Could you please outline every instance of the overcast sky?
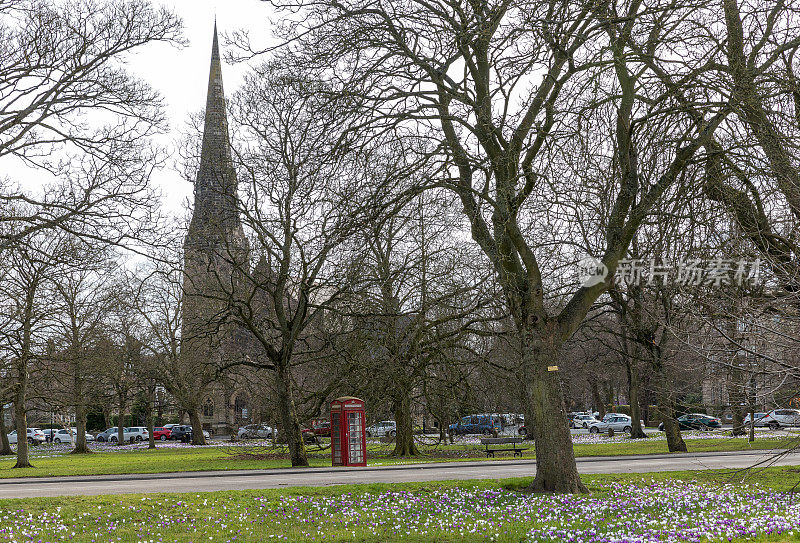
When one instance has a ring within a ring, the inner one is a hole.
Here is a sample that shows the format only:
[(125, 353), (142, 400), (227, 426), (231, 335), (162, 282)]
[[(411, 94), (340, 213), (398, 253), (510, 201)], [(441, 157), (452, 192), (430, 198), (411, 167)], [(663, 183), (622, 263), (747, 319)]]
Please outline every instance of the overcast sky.
[[(268, 41), (271, 31), (270, 22), (271, 10), (268, 4), (257, 0), (152, 0), (156, 3), (170, 7), (183, 19), (185, 36), (189, 43), (185, 48), (180, 49), (160, 44), (151, 45), (141, 49), (130, 61), (130, 69), (145, 80), (161, 93), (165, 100), (172, 134), (164, 141), (169, 143), (178, 138), (184, 127), (189, 114), (201, 110), (205, 105), (214, 19), (216, 18), (224, 56), (224, 33), (246, 28), (254, 39)], [(186, 200), (191, 198), (192, 186), (171, 169), (158, 172), (153, 179), (153, 184), (161, 189), (164, 195), (164, 205), (170, 212), (181, 213)], [(226, 95), (230, 95), (239, 85), (247, 66), (223, 64), (223, 75)]]

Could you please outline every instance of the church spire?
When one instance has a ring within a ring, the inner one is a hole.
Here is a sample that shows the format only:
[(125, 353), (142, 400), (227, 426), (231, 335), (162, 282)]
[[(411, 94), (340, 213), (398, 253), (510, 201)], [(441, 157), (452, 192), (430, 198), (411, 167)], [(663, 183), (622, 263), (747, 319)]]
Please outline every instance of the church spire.
[(200, 164), (194, 187), (194, 210), (187, 243), (194, 245), (214, 246), (241, 228), (238, 212), (238, 184), (232, 162), (224, 91), (216, 21), (215, 20), (212, 47)]

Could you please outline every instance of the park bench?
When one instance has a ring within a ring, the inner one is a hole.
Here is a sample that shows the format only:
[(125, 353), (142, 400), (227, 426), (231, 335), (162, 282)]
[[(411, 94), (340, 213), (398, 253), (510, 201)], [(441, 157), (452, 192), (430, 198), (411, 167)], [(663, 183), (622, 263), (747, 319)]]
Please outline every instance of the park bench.
[[(522, 447), (518, 446), (523, 442), (523, 437), (490, 437), (488, 438), (481, 438), (481, 444), (485, 446), (485, 450), (487, 457), (494, 457), (496, 452), (513, 451), (515, 457), (517, 456), (521, 456), (523, 451), (528, 450), (529, 447)], [(511, 445), (511, 447), (501, 447), (504, 445)]]

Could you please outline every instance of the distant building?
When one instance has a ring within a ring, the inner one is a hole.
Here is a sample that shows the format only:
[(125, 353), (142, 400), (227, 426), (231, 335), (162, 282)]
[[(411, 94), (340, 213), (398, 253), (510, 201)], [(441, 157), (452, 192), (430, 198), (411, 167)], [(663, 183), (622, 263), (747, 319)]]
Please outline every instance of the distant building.
[(194, 188), (194, 204), (191, 221), (184, 241), (183, 310), (181, 357), (185, 357), (185, 367), (196, 368), (198, 373), (191, 378), (198, 380), (198, 411), (204, 428), (218, 432), (224, 432), (250, 419), (249, 396), (243, 391), (237, 375), (231, 372), (223, 372), (221, 379), (216, 370), (246, 353), (250, 344), (248, 333), (226, 319), (226, 306), (232, 296), (243, 287), (243, 281), (250, 264), (250, 248), (239, 217), (238, 179), (232, 161), (216, 24), (214, 30), (201, 156)]

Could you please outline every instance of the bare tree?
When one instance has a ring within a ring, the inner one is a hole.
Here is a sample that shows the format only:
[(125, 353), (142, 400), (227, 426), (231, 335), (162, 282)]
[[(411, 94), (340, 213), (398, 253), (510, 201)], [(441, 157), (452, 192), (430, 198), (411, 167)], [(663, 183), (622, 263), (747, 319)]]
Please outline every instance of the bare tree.
[(89, 247), (79, 256), (80, 263), (77, 267), (65, 271), (53, 285), (61, 309), (54, 319), (53, 332), (57, 338), (55, 362), (49, 370), (56, 373), (56, 379), (61, 382), (66, 398), (64, 403), (74, 409), (77, 435), (73, 453), (90, 453), (86, 440), (87, 408), (91, 383), (99, 381), (105, 353), (99, 352), (98, 345), (105, 333), (112, 306), (112, 297), (108, 287), (111, 282), (110, 269), (113, 264), (104, 253), (97, 254), (97, 247)]
[(459, 222), (448, 210), (454, 203), (449, 193), (437, 195), (432, 192), (420, 195), (403, 209), (370, 225), (358, 239), (366, 248), (366, 254), (359, 259), (360, 271), (349, 309), (354, 327), (354, 364), (367, 366), (358, 372), (373, 382), (382, 397), (389, 397), (396, 424), (395, 456), (419, 455), (413, 436), (412, 406), (423, 398), (424, 380), (430, 378), (433, 367), (441, 364), (443, 354), (452, 358), (467, 358), (471, 355), (467, 337), (475, 324), (489, 319), (479, 311), (483, 301), (476, 285), (482, 284), (481, 270), (473, 269), (474, 255), (458, 241), (456, 228)]
[(9, 385), (12, 394), (17, 437), (17, 460), (15, 467), (21, 468), (30, 467), (26, 416), (30, 373), (45, 352), (46, 331), (50, 323), (49, 311), (53, 309), (53, 285), (58, 276), (58, 272), (68, 265), (71, 249), (65, 241), (65, 236), (53, 236), (40, 233), (30, 239), (30, 243), (20, 244), (2, 253), (7, 271), (0, 282), (0, 292), (5, 308), (4, 313), (10, 317), (1, 331), (2, 347), (9, 361), (11, 379)]
[[(143, 82), (124, 70), (125, 55), (152, 41), (180, 44), (181, 21), (168, 10), (155, 8), (146, 0), (73, 0), (52, 3), (31, 0), (0, 3), (0, 156), (7, 164), (10, 156), (61, 179), (40, 192), (29, 186), (24, 191), (8, 180), (2, 180), (0, 195), (0, 221), (14, 220), (18, 225), (0, 236), (0, 248), (12, 244), (41, 229), (60, 228), (74, 232), (78, 223), (82, 234), (118, 244), (130, 238), (148, 235), (151, 221), (137, 221), (150, 212), (147, 178), (149, 171), (160, 163), (157, 155), (147, 149), (146, 138), (164, 126), (159, 96)], [(87, 167), (92, 162), (125, 170), (125, 175), (80, 175), (81, 171), (103, 172), (103, 168)], [(125, 163), (135, 149), (144, 159), (142, 164)]]
[[(586, 492), (575, 467), (572, 447), (556, 364), (562, 343), (575, 331), (610, 280), (570, 290), (548, 283), (573, 250), (572, 225), (591, 231), (590, 247), (611, 277), (640, 225), (654, 205), (671, 186), (725, 114), (714, 112), (699, 135), (680, 114), (644, 118), (673, 127), (656, 168), (643, 176), (637, 161), (637, 116), (642, 108), (670, 112), (671, 96), (628, 46), (630, 35), (647, 39), (646, 54), (657, 63), (673, 49), (659, 47), (680, 35), (685, 14), (668, 7), (655, 18), (638, 17), (639, 1), (623, 6), (555, 0), (548, 2), (438, 2), (419, 4), (298, 0), (273, 4), (300, 11), (298, 16), (285, 18), (284, 35), (290, 42), (288, 55), (323, 73), (328, 66), (337, 66), (335, 80), (343, 81), (348, 95), (357, 97), (370, 119), (369, 128), (411, 130), (435, 140), (443, 172), (437, 181), (457, 194), (473, 238), (495, 270), (523, 348), (524, 379), (536, 442), (537, 468), (533, 491)], [(614, 90), (598, 100), (617, 108), (615, 127), (601, 126), (598, 133), (614, 139), (615, 147), (601, 169), (582, 177), (575, 166), (558, 161), (557, 153), (568, 152), (580, 118), (569, 112), (576, 95), (583, 89)], [(548, 298), (557, 294), (565, 303), (548, 305)], [(608, 77), (592, 75), (606, 65)], [(599, 172), (613, 171), (611, 178)]]
[[(241, 258), (241, 246), (228, 246), (227, 260), (228, 272), (217, 269), (217, 285), (199, 294), (216, 300), (224, 310), (219, 314), (247, 332), (239, 340), (239, 354), (221, 362), (227, 367), (242, 365), (268, 371), (273, 375), (282, 437), (289, 444), (292, 466), (308, 466), (296, 404), (293, 377), (294, 368), (319, 356), (326, 343), (321, 333), (324, 311), (347, 286), (347, 272), (336, 265), (336, 256), (344, 250), (344, 243), (362, 216), (362, 203), (369, 194), (366, 190), (367, 175), (356, 167), (355, 159), (340, 147), (340, 134), (348, 121), (342, 104), (320, 100), (321, 83), (273, 64), (266, 64), (256, 69), (245, 81), (242, 91), (233, 100), (232, 112), (237, 134), (238, 157), (245, 194), (240, 211), (244, 228), (251, 233), (250, 260)], [(363, 157), (359, 167), (368, 165), (369, 157)]]
[(193, 444), (205, 444), (200, 414), (201, 404), (206, 392), (220, 379), (217, 365), (182, 355), (182, 350), (186, 348), (182, 341), (182, 299), (184, 292), (176, 266), (171, 268), (164, 264), (155, 263), (154, 267), (142, 268), (128, 276), (123, 303), (129, 311), (138, 331), (137, 336), (141, 339), (143, 352), (142, 367), (138, 368), (145, 383), (151, 378), (162, 386), (172, 397), (181, 411), (187, 413), (193, 428), (192, 435)]

